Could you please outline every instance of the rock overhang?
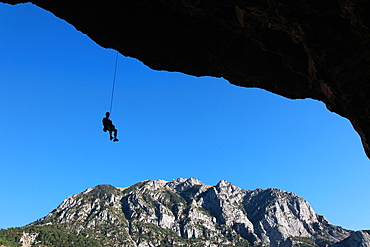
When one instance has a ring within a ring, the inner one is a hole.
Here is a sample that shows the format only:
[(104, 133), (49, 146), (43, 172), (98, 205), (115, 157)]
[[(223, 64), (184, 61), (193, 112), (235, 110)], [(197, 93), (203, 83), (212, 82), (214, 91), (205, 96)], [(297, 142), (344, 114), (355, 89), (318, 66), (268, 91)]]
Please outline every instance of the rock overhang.
[(141, 0), (129, 1), (115, 0), (107, 1), (35, 0), (31, 1), (13, 0), (1, 0), (1, 2), (12, 4), (31, 2), (73, 25), (76, 29), (84, 33), (102, 47), (115, 49), (123, 55), (137, 58), (153, 69), (158, 70), (176, 71), (191, 75), (221, 77), (238, 86), (261, 88), (276, 94), (292, 99), (312, 98), (324, 102), (328, 109), (350, 120), (355, 130), (359, 133), (366, 155), (370, 157), (370, 60), (370, 23), (369, 19), (370, 5), (369, 1), (341, 0), (322, 1), (316, 0), (294, 2), (283, 0), (236, 1), (204, 0)]

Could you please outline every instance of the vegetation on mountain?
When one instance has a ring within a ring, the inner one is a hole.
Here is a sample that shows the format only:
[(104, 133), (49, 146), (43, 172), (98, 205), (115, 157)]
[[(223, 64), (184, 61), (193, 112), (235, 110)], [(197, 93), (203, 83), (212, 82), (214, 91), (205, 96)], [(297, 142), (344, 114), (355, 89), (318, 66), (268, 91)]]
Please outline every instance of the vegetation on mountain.
[(26, 226), (24, 227), (4, 229), (0, 230), (0, 244), (11, 247), (18, 247), (21, 245), (19, 243), (24, 233), (31, 233), (37, 235), (35, 241), (38, 247), (99, 247), (103, 246), (96, 240), (73, 234), (67, 232), (56, 228), (52, 226)]
[(25, 233), (32, 233), (38, 247), (82, 247), (125, 247), (148, 246), (173, 247), (180, 246), (189, 247), (268, 246), (272, 247), (289, 246), (323, 247), (337, 243), (350, 235), (350, 231), (332, 225), (322, 216), (316, 214), (307, 201), (290, 192), (274, 189), (246, 191), (226, 181), (221, 181), (215, 186), (208, 186), (193, 178), (189, 179), (177, 179), (170, 182), (161, 180), (155, 181), (143, 181), (125, 189), (121, 189), (108, 185), (100, 185), (76, 195), (69, 196), (54, 210), (50, 214), (28, 226), (0, 231), (0, 239), (10, 247), (18, 246), (19, 240)]
[(16, 242), (12, 242), (4, 239), (0, 237), (0, 246), (13, 247), (17, 247), (19, 246)]

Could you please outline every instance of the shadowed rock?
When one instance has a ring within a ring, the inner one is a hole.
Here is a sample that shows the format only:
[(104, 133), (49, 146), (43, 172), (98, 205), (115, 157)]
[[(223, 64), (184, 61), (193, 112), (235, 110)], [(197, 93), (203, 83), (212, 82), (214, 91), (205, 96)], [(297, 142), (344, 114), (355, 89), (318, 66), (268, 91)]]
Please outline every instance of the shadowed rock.
[(221, 181), (215, 186), (206, 185), (193, 178), (188, 179), (177, 179), (169, 182), (161, 180), (154, 181), (148, 180), (124, 189), (120, 189), (107, 185), (99, 185), (80, 194), (70, 196), (52, 212), (44, 218), (32, 224), (54, 226), (81, 235), (105, 241), (105, 246), (173, 246), (174, 242), (181, 246), (244, 246), (261, 244), (276, 247), (300, 246), (309, 243), (313, 246), (324, 246), (337, 243), (350, 236), (350, 231), (332, 225), (322, 216), (317, 215), (307, 201), (292, 193), (276, 189), (259, 189), (252, 191), (244, 190), (226, 181)]
[(330, 1), (314, 0), (297, 1), (275, 0), (238, 0), (234, 1), (206, 0), (144, 0), (126, 1), (118, 0), (106, 1), (36, 0), (31, 1), (3, 0), (1, 2), (13, 4), (31, 2), (49, 11), (70, 23), (78, 30), (84, 33), (101, 46), (118, 50), (121, 54), (139, 59), (151, 68), (158, 70), (177, 71), (196, 76), (206, 76), (223, 77), (231, 83), (239, 86), (261, 88), (291, 99), (311, 98), (324, 102), (328, 109), (350, 120), (354, 128), (360, 135), (366, 154), (370, 157), (370, 35), (369, 30), (370, 2), (363, 0), (334, 0)]

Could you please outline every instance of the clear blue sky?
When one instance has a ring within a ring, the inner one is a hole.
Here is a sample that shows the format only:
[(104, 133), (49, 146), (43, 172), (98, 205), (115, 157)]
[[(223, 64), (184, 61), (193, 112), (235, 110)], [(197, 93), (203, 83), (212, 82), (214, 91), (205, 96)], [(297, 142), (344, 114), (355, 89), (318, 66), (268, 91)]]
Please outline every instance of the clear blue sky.
[(29, 4), (14, 6), (0, 4), (0, 112), (2, 119), (0, 127), (0, 160), (1, 164), (0, 183), (0, 228), (20, 226), (30, 223), (46, 215), (67, 197), (99, 184), (111, 184), (118, 187), (126, 187), (144, 180), (171, 179), (194, 177), (209, 185), (216, 185), (220, 179), (226, 180), (244, 189), (277, 188), (296, 193), (307, 200), (318, 214), (324, 215), (331, 223), (351, 230), (370, 229), (370, 163), (363, 151), (360, 140), (348, 120), (328, 111), (323, 103), (311, 100), (290, 100), (259, 89), (251, 89), (236, 87), (221, 79), (207, 77), (199, 78), (177, 73), (153, 71), (138, 60), (119, 55), (116, 88), (112, 115), (112, 119), (119, 131), (119, 142), (113, 144), (102, 130), (101, 120), (109, 107), (116, 51), (100, 47), (66, 22), (39, 8)]

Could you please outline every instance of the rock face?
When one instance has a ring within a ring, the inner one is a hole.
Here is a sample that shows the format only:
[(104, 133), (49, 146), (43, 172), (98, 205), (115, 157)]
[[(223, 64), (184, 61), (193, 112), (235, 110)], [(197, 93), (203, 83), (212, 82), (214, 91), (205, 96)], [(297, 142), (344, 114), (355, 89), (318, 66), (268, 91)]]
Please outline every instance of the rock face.
[(233, 84), (245, 87), (258, 87), (292, 99), (311, 98), (324, 102), (329, 110), (349, 119), (360, 136), (367, 155), (370, 157), (370, 74), (370, 18), (370, 2), (363, 0), (333, 0), (329, 1), (315, 0), (292, 1), (280, 0), (237, 0), (233, 1), (207, 0), (141, 0), (129, 1), (115, 0), (107, 1), (37, 0), (1, 0), (1, 2), (13, 4), (31, 2), (51, 12), (70, 23), (101, 46), (118, 50), (121, 54), (139, 59), (153, 69), (183, 72), (190, 75), (223, 77)]
[(346, 239), (332, 246), (335, 247), (366, 247), (370, 246), (370, 235), (369, 231), (357, 231), (352, 233), (351, 234), (347, 239)]
[(169, 182), (161, 180), (155, 181), (145, 181), (124, 189), (120, 189), (109, 185), (99, 185), (80, 194), (70, 196), (53, 211), (48, 216), (32, 224), (55, 226), (62, 229), (66, 229), (70, 232), (100, 240), (106, 246), (253, 246), (264, 245), (273, 247), (282, 246), (325, 246), (336, 243), (350, 236), (350, 232), (342, 228), (329, 224), (325, 218), (316, 214), (307, 202), (293, 193), (275, 189), (247, 191), (237, 187), (229, 182), (221, 181), (215, 186), (205, 185), (195, 178), (185, 179), (180, 178)]
[(22, 238), (21, 236), (20, 242), (22, 245), (22, 247), (31, 247), (35, 242), (37, 235), (36, 233), (25, 233), (24, 231)]

